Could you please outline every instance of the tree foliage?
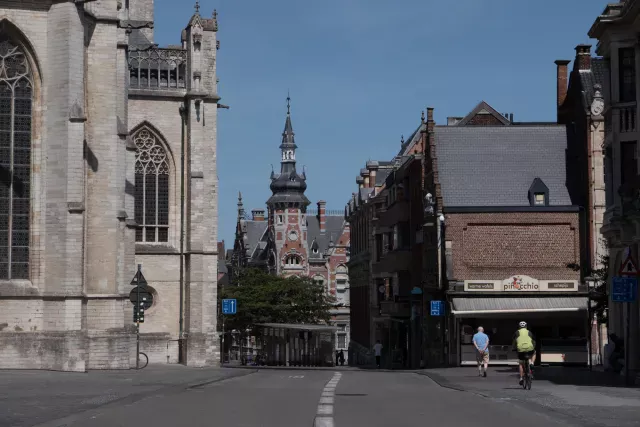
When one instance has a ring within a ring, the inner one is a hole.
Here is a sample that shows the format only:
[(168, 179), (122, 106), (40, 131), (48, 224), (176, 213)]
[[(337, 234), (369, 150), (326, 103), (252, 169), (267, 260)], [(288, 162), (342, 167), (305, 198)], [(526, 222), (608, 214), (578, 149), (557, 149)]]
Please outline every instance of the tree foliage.
[(316, 324), (330, 321), (330, 311), (334, 306), (335, 299), (328, 295), (323, 285), (315, 283), (308, 277), (284, 277), (272, 275), (257, 269), (243, 269), (238, 275), (236, 282), (223, 290), (221, 298), (235, 298), (237, 302), (237, 315), (225, 315), (225, 330), (235, 329), (243, 331), (261, 323), (273, 323)]
[(609, 298), (608, 297), (608, 289), (607, 284), (609, 276), (609, 255), (602, 255), (600, 261), (603, 267), (599, 269), (591, 270), (590, 275), (595, 279), (594, 289), (591, 295), (592, 302), (595, 302), (594, 312), (596, 315), (599, 323), (607, 323), (608, 305)]

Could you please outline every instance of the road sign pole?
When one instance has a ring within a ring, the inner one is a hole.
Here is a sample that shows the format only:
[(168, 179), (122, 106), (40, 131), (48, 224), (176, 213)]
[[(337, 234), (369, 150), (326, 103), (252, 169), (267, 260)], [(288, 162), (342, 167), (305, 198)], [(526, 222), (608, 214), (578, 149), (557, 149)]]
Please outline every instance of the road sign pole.
[(139, 310), (140, 304), (140, 284), (141, 264), (138, 264), (138, 271), (136, 283), (137, 294), (136, 303), (133, 310), (136, 310), (136, 369), (139, 369), (139, 360), (140, 360), (139, 356), (140, 352), (140, 314)]
[(627, 309), (626, 316), (625, 339), (624, 338), (625, 356), (625, 381), (626, 385), (631, 385), (630, 371), (629, 367), (630, 363), (630, 345), (629, 339), (630, 341), (631, 313), (631, 308), (632, 302), (626, 302)]
[(222, 338), (221, 343), (222, 347), (221, 351), (222, 359), (222, 363), (226, 362), (224, 360), (224, 358), (226, 353), (225, 350), (225, 316), (226, 315), (222, 314)]

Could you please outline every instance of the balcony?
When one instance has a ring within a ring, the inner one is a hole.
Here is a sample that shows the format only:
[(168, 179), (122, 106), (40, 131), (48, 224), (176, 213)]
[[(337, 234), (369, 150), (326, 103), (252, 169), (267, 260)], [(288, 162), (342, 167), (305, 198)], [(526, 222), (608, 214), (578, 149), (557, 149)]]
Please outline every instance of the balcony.
[(389, 207), (386, 211), (379, 214), (379, 218), (376, 224), (379, 227), (391, 227), (400, 222), (405, 222), (409, 221), (409, 203), (405, 200), (399, 200)]
[(406, 318), (411, 316), (411, 303), (408, 301), (397, 301), (399, 302), (391, 301), (383, 301), (380, 303), (381, 309), (381, 315), (385, 316), (396, 317), (404, 317)]
[(402, 271), (409, 271), (411, 267), (411, 260), (412, 256), (410, 248), (400, 248), (388, 252), (381, 257), (380, 261), (373, 263), (372, 270), (374, 274), (390, 273)]
[(635, 102), (631, 103), (627, 103), (616, 106), (617, 113), (619, 118), (619, 127), (620, 133), (636, 132), (637, 128), (636, 119), (637, 118), (636, 103)]
[(152, 48), (145, 50), (131, 50), (129, 53), (129, 87), (132, 89), (160, 91), (185, 90), (186, 75), (187, 51), (182, 49), (174, 48)]

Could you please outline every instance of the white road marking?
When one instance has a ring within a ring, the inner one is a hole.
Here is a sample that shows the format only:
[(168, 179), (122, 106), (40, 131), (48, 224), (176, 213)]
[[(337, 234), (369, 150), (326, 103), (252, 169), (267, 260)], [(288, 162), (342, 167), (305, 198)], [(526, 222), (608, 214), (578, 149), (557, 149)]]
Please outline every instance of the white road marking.
[(334, 427), (334, 420), (333, 416), (335, 391), (339, 381), (340, 381), (342, 374), (339, 372), (335, 372), (333, 378), (325, 385), (318, 405), (317, 412), (314, 422), (314, 427)]

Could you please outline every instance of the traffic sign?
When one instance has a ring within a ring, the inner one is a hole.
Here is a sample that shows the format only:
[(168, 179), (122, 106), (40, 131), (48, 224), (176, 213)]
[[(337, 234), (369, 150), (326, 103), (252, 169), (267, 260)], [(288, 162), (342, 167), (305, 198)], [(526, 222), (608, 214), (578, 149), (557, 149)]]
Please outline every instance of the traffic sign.
[(237, 310), (237, 300), (235, 299), (223, 299), (222, 302), (222, 313), (225, 314), (236, 314)]
[(631, 253), (629, 253), (619, 269), (619, 275), (624, 276), (638, 276), (638, 270), (636, 264), (633, 259)]
[(142, 273), (140, 269), (137, 272), (130, 283), (131, 286), (137, 286), (139, 285), (143, 287), (147, 285), (147, 282)]
[(638, 279), (635, 277), (614, 277), (613, 279), (611, 297), (612, 295), (612, 301), (617, 302), (632, 302), (636, 300), (637, 296)]
[[(143, 303), (144, 310), (150, 308), (153, 303), (153, 293), (149, 292), (148, 288), (141, 286), (139, 292), (139, 302)], [(130, 292), (129, 297), (131, 303), (135, 305), (138, 301), (138, 288), (136, 287)]]
[(444, 314), (444, 301), (431, 301), (431, 316), (443, 316)]

